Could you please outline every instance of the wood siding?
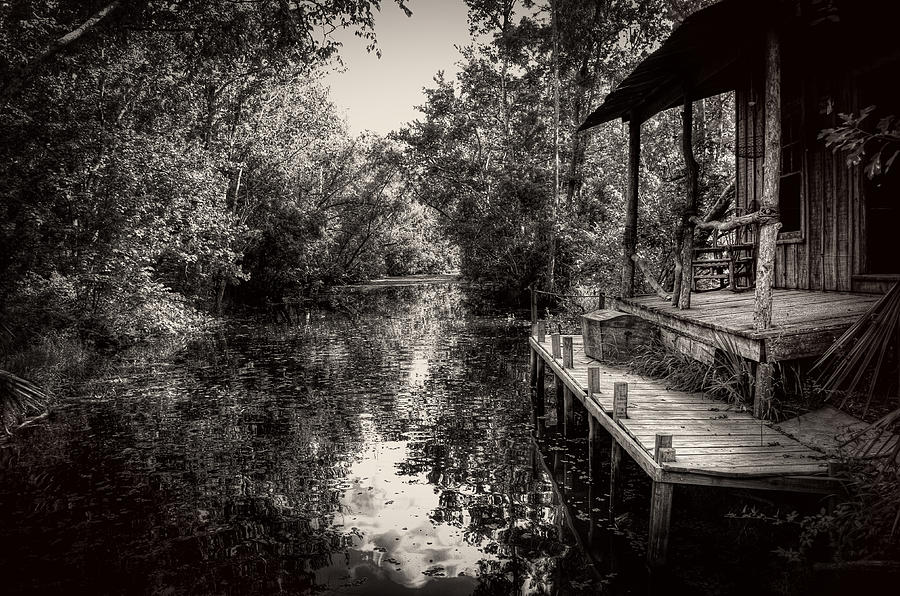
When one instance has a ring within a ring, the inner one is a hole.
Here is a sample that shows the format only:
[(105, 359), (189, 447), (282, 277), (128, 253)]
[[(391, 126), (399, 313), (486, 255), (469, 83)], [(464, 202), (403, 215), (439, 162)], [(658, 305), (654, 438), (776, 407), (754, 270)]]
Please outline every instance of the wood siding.
[[(865, 214), (861, 191), (862, 183), (859, 168), (848, 167), (843, 156), (832, 154), (817, 137), (820, 130), (835, 125), (838, 113), (857, 110), (851, 76), (816, 75), (808, 70), (801, 70), (805, 76), (800, 86), (802, 113), (803, 146), (802, 169), (802, 222), (799, 237), (779, 240), (776, 255), (776, 287), (788, 289), (803, 289), (837, 291), (851, 291), (852, 276), (866, 271), (864, 235)], [(753, 153), (754, 139), (763, 139), (765, 125), (763, 111), (761, 73), (748, 75), (746, 82), (736, 90), (736, 169), (737, 205), (747, 211), (754, 211), (762, 191), (763, 159), (759, 152)]]

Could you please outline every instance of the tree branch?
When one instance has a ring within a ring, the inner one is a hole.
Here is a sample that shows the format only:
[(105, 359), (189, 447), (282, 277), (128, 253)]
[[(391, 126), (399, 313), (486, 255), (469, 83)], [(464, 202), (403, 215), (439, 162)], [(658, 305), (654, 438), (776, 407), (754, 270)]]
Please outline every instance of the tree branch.
[(739, 227), (756, 223), (769, 223), (778, 220), (778, 214), (776, 210), (764, 208), (752, 213), (737, 217), (724, 221), (713, 220), (711, 221), (704, 221), (696, 216), (691, 216), (688, 220), (700, 229), (714, 229), (720, 231), (728, 231)]
[(9, 99), (20, 91), (26, 82), (42, 63), (72, 43), (79, 39), (87, 32), (93, 28), (121, 4), (121, 0), (113, 0), (89, 18), (78, 27), (54, 41), (44, 52), (29, 61), (21, 70), (18, 75), (14, 76), (3, 89), (0, 93), (0, 99)]

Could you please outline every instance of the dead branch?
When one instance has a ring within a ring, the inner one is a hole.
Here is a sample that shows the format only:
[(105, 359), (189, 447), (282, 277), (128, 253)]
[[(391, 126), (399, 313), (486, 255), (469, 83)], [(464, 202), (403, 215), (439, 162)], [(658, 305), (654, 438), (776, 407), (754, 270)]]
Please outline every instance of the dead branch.
[(671, 295), (665, 292), (662, 286), (657, 282), (645, 261), (636, 254), (630, 256), (643, 275), (645, 279), (651, 286), (659, 297), (666, 301), (671, 300)]

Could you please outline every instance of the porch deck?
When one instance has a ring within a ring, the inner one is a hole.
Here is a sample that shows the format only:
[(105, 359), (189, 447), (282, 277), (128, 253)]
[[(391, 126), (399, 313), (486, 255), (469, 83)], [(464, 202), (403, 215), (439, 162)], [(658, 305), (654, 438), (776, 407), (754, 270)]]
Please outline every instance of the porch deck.
[(613, 308), (645, 319), (678, 336), (716, 347), (725, 335), (740, 355), (756, 362), (769, 362), (818, 356), (823, 353), (842, 333), (871, 307), (881, 296), (873, 294), (776, 289), (773, 295), (773, 327), (763, 332), (755, 330), (753, 322), (754, 292), (733, 293), (726, 290), (692, 294), (690, 309), (680, 310), (654, 295), (615, 299)]

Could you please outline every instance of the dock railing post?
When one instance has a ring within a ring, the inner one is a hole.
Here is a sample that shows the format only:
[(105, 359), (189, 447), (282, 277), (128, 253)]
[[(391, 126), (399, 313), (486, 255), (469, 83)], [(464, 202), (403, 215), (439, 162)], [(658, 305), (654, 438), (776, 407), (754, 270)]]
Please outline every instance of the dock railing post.
[(562, 337), (562, 352), (563, 368), (567, 368), (571, 369), (574, 365), (573, 362), (574, 351), (573, 344), (573, 336), (567, 335)]
[(654, 454), (654, 460), (658, 462), (660, 461), (660, 450), (663, 448), (671, 448), (673, 445), (673, 435), (669, 433), (655, 433)]
[(555, 358), (559, 358), (561, 355), (561, 342), (559, 333), (551, 333), (551, 355)]
[(624, 382), (614, 382), (613, 407), (613, 417), (614, 421), (618, 421), (620, 419), (627, 419), (628, 389), (628, 384)]
[[(609, 510), (610, 520), (615, 521), (617, 510), (621, 501), (623, 484), (621, 479), (623, 460), (622, 447), (613, 435), (611, 441), (610, 479)], [(623, 382), (615, 382), (613, 397), (613, 421), (617, 424), (620, 419), (627, 418), (627, 406), (628, 384)]]

